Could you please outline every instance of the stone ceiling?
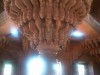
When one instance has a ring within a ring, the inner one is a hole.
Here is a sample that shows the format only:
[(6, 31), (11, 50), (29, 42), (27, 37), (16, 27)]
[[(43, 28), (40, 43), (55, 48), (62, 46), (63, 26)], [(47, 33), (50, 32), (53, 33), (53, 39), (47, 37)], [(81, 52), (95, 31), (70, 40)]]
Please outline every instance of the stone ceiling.
[(91, 12), (90, 12), (93, 17), (100, 23), (100, 0), (93, 0), (93, 2)]
[(3, 4), (3, 0), (0, 0), (0, 14), (3, 10), (4, 12)]

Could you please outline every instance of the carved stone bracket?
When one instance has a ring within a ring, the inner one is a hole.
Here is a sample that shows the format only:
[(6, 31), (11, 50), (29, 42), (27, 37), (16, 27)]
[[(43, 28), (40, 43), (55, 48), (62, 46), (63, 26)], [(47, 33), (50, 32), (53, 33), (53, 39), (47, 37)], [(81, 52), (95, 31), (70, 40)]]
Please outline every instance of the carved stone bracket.
[(99, 61), (100, 63), (100, 58), (99, 60), (100, 56), (100, 37), (97, 38), (89, 39), (88, 39), (83, 42), (82, 43), (82, 48), (87, 51), (90, 55), (96, 57), (97, 61)]
[(13, 21), (20, 27), (23, 32), (23, 33), (30, 41), (31, 42), (35, 45), (37, 50), (42, 51), (52, 51), (50, 52), (57, 50), (55, 51), (60, 50), (60, 46), (65, 46), (67, 37), (66, 38), (67, 34), (66, 33), (72, 29), (79, 23), (80, 23), (90, 10), (90, 8), (92, 0), (59, 0), (4, 0), (4, 6), (6, 11)]

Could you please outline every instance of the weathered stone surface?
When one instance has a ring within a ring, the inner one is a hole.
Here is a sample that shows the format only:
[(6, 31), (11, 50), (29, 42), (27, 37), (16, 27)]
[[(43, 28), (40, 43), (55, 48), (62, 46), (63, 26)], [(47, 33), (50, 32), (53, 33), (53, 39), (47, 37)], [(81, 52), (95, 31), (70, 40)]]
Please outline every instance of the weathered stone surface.
[(100, 37), (96, 37), (98, 38), (94, 38), (88, 39), (83, 42), (82, 43), (82, 48), (88, 52), (89, 53), (91, 54), (89, 55), (96, 57), (97, 62), (99, 62), (100, 64)]
[(23, 33), (28, 39), (28, 40), (32, 41), (34, 45), (35, 45), (37, 50), (42, 51), (57, 52), (55, 51), (61, 50), (60, 46), (66, 48), (67, 37), (67, 33), (74, 28), (77, 24), (81, 22), (83, 18), (87, 15), (90, 9), (91, 4), (92, 0), (59, 0), (4, 0), (4, 2), (5, 10), (6, 10), (8, 14), (11, 18), (21, 29)]

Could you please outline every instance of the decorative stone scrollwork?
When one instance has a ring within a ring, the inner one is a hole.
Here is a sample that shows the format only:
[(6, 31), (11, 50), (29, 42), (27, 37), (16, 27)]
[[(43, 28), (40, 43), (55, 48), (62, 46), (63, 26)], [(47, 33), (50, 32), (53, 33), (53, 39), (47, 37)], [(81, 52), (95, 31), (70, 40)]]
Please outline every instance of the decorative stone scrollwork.
[(74, 27), (82, 21), (82, 20), (89, 12), (92, 0), (4, 0), (4, 4), (5, 10), (6, 10), (8, 14), (11, 18), (21, 29), (27, 38), (34, 43), (35, 46), (36, 44), (36, 49), (40, 51), (48, 51), (48, 50), (52, 52), (56, 52), (61, 49), (60, 46), (64, 46), (64, 48), (66, 43), (67, 37), (67, 33)]
[(96, 57), (97, 60), (100, 64), (100, 58), (99, 60), (100, 56), (100, 37), (98, 38), (92, 39), (88, 39), (83, 42), (82, 43), (82, 47), (85, 51), (86, 49), (88, 53), (92, 56)]

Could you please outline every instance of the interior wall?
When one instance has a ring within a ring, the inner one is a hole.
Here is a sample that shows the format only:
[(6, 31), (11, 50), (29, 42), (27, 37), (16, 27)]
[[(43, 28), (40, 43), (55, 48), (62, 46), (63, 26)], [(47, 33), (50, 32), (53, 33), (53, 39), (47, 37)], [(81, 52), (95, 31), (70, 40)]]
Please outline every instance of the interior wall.
[(94, 75), (100, 75), (100, 64), (94, 63), (93, 65), (94, 71)]

